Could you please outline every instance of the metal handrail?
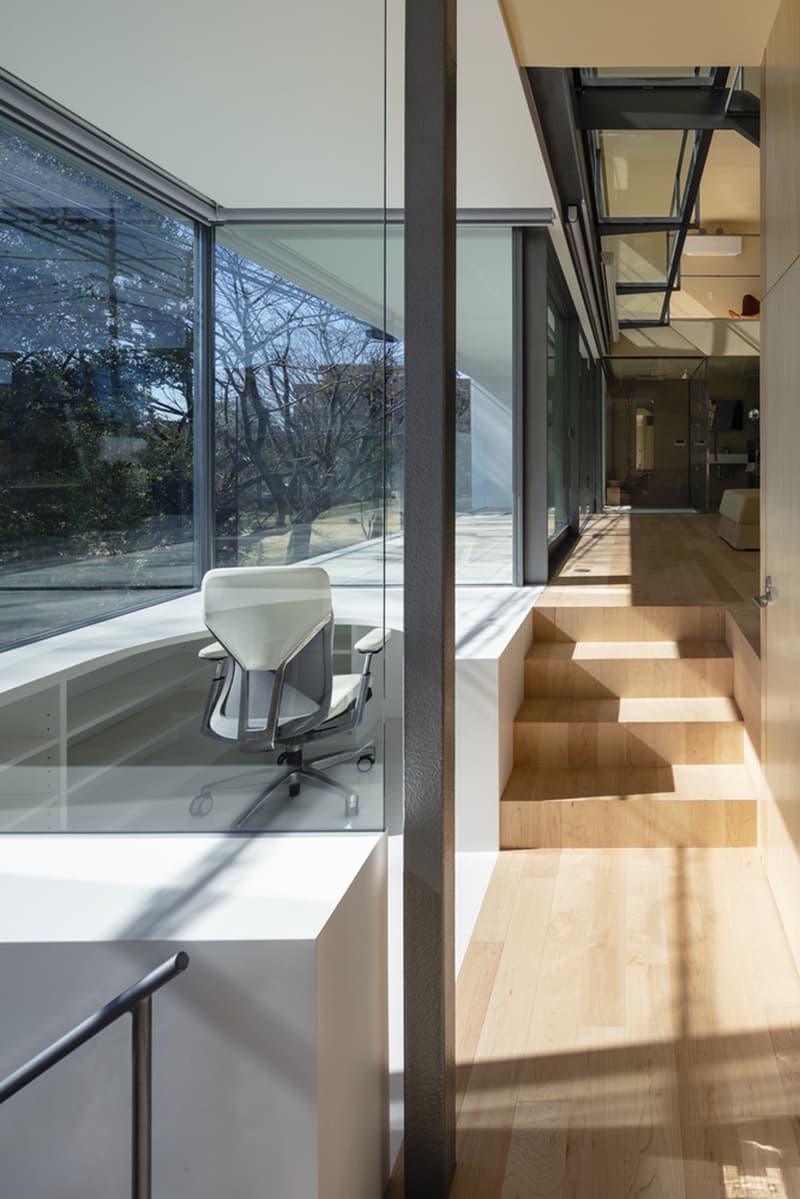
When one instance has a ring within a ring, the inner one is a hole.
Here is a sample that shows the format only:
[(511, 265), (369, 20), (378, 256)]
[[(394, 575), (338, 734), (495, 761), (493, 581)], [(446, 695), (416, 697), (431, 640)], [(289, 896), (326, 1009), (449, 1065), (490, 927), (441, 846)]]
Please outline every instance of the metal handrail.
[(152, 995), (188, 967), (189, 957), (185, 951), (180, 951), (109, 1002), (105, 1006), (72, 1029), (0, 1082), (0, 1105), (6, 1101), (124, 1015), (130, 1013), (132, 1020), (132, 1102), (131, 1199), (150, 1199), (152, 1178)]

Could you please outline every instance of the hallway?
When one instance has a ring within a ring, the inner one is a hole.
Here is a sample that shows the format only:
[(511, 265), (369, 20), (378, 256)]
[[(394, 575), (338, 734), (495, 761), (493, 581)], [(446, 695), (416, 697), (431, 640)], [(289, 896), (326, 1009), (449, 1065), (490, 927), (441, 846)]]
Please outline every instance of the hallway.
[(759, 614), (751, 599), (759, 593), (759, 552), (735, 550), (718, 536), (719, 516), (715, 514), (656, 514), (608, 512), (592, 516), (539, 601), (543, 605), (696, 605), (717, 604), (728, 608), (754, 648), (759, 651)]
[(800, 983), (756, 849), (523, 850), (501, 853), (459, 977), (457, 990), (458, 1164), (452, 1199), (559, 1199), (613, 1199), (645, 1195), (667, 1199), (793, 1199), (800, 1194)]

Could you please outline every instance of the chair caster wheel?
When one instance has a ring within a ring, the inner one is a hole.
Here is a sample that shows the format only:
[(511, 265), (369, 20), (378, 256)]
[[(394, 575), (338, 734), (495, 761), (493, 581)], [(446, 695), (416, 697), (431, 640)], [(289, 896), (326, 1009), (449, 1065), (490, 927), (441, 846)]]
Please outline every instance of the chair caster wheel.
[(359, 772), (366, 773), (370, 771), (375, 764), (375, 756), (371, 754), (364, 754), (357, 759), (357, 768)]
[(209, 791), (203, 790), (190, 801), (189, 810), (191, 815), (197, 817), (203, 817), (209, 814), (213, 808), (214, 804), (213, 796)]
[(294, 783), (290, 783), (289, 788), (289, 797), (294, 798), (298, 796), (300, 792), (300, 783), (296, 782)]

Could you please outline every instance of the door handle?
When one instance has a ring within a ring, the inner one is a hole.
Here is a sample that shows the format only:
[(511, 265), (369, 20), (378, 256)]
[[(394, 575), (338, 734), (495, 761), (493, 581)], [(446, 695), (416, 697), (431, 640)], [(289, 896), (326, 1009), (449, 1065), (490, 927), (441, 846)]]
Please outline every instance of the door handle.
[(764, 609), (776, 598), (771, 576), (767, 575), (765, 581), (765, 592), (761, 595), (756, 597), (752, 597), (753, 603), (761, 609)]

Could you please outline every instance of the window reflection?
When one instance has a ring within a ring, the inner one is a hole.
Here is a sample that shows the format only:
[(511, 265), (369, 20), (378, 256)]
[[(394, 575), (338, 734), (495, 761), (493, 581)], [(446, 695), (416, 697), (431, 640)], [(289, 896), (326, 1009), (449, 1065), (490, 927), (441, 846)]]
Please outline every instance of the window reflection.
[[(221, 243), (216, 258), (216, 519), (218, 564), (271, 565), (300, 562), (378, 540), (400, 527), (392, 479), (384, 480), (385, 437), (398, 438), (402, 423), (402, 357), (399, 343), (371, 324), (356, 317)], [(365, 578), (382, 579), (382, 551), (366, 559)], [(378, 244), (383, 233), (374, 230)]]
[(193, 586), (192, 412), (194, 263), (192, 227), (164, 208), (127, 193), (77, 163), (0, 124), (0, 299), (4, 318), (0, 324), (0, 644), (30, 639)]

